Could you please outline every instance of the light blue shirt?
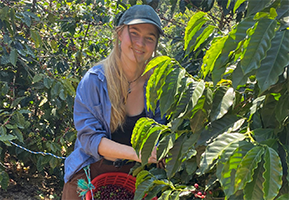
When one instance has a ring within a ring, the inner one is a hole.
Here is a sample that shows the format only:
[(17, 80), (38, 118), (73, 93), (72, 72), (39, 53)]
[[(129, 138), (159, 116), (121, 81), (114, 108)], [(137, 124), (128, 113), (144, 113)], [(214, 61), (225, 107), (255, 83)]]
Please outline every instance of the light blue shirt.
[[(71, 179), (74, 174), (84, 167), (100, 160), (102, 156), (98, 154), (98, 147), (102, 137), (105, 137), (111, 139), (110, 120), (111, 116), (111, 104), (108, 93), (106, 79), (102, 65), (98, 65), (91, 68), (84, 76), (77, 87), (75, 100), (74, 103), (74, 122), (77, 133), (77, 138), (75, 144), (74, 151), (65, 159), (65, 172), (64, 179), (65, 183)], [(167, 119), (161, 117), (159, 107), (155, 110), (155, 115), (153, 115), (152, 111), (147, 111), (145, 94), (147, 81), (144, 86), (144, 93), (146, 116), (153, 119), (159, 123), (164, 124)]]

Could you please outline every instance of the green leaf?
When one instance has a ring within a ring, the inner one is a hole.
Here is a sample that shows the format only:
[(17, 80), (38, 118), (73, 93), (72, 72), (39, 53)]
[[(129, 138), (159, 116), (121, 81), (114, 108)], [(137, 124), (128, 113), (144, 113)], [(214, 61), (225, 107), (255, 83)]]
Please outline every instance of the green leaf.
[(265, 180), (263, 184), (264, 198), (264, 199), (269, 200), (274, 199), (277, 195), (282, 185), (282, 181), (283, 171), (281, 161), (279, 156), (277, 152), (273, 149), (267, 146), (265, 146), (264, 161), (264, 165), (263, 165), (265, 170), (263, 174), (263, 177)]
[(262, 184), (264, 181), (264, 179), (262, 175), (265, 170), (264, 171), (263, 164), (265, 162), (261, 161), (258, 165), (258, 166), (254, 171), (253, 180), (245, 186), (244, 191), (244, 199), (247, 200), (251, 200), (255, 199), (262, 200), (263, 198), (263, 188)]
[(285, 30), (283, 31), (278, 31), (275, 36), (272, 40), (271, 43), (271, 48), (268, 50), (266, 58), (262, 60), (260, 68), (257, 71), (256, 76), (257, 81), (258, 79), (258, 84), (260, 88), (260, 93), (261, 93), (266, 90), (271, 86), (275, 84), (278, 81), (279, 75), (283, 73), (284, 69), (289, 63), (289, 30)]
[(244, 139), (245, 137), (245, 135), (240, 133), (226, 133), (219, 135), (213, 142), (209, 144), (202, 156), (202, 158), (200, 164), (200, 170), (201, 174), (204, 174), (212, 165), (214, 161), (220, 157), (222, 153), (230, 148), (231, 153), (232, 152), (236, 149), (231, 149), (230, 147), (232, 143), (236, 143)]
[(230, 128), (234, 126), (237, 121), (238, 123), (239, 118), (233, 115), (227, 115), (222, 118), (218, 120), (212, 122), (208, 128), (203, 130), (200, 134), (200, 137), (196, 145), (196, 146), (203, 145), (207, 142), (209, 142), (219, 135), (225, 132)]
[(237, 65), (236, 69), (233, 71), (232, 76), (232, 80), (233, 88), (235, 89), (240, 85), (245, 85), (247, 83), (248, 79), (251, 74), (244, 75), (243, 71), (242, 70), (240, 62)]
[(10, 179), (8, 174), (4, 171), (1, 171), (0, 174), (0, 178), (1, 176), (0, 181), (1, 189), (6, 190), (7, 190), (9, 183), (9, 179)]
[(205, 40), (212, 34), (216, 27), (211, 25), (210, 25), (208, 26), (207, 26), (197, 39), (196, 42), (194, 49), (195, 52)]
[(281, 0), (281, 2), (280, 7), (276, 10), (278, 14), (278, 15), (277, 19), (279, 20), (283, 18), (286, 18), (289, 14), (289, 5), (287, 0)]
[(275, 111), (276, 115), (276, 118), (281, 125), (282, 123), (282, 121), (286, 119), (289, 115), (289, 104), (288, 106), (289, 93), (288, 92), (284, 94), (283, 94), (277, 103)]
[(284, 194), (280, 196), (277, 198), (275, 199), (278, 200), (288, 200), (289, 198), (289, 193), (285, 194)]
[(16, 137), (10, 134), (4, 135), (1, 134), (0, 137), (0, 141), (5, 142), (7, 141), (16, 139)]
[(191, 17), (189, 22), (188, 23), (186, 27), (184, 39), (185, 43), (184, 46), (184, 50), (186, 50), (190, 41), (195, 34), (202, 26), (208, 19), (204, 16), (208, 15), (205, 12), (199, 11)]
[(132, 135), (131, 140), (132, 147), (136, 150), (137, 155), (139, 155), (139, 152), (142, 148), (146, 138), (147, 138), (147, 135), (146, 135), (150, 130), (151, 129), (153, 124), (158, 124), (152, 119), (146, 118), (142, 118), (138, 120), (134, 127)]
[(151, 187), (153, 187), (154, 183), (153, 181), (155, 180), (152, 178), (150, 179), (148, 179), (141, 182), (138, 186), (135, 192), (134, 199), (142, 199), (146, 192), (150, 190)]
[(37, 74), (39, 73), (35, 74), (36, 75), (32, 78), (34, 79), (31, 81), (35, 83), (40, 81), (41, 79), (42, 81), (43, 75), (44, 74)]
[(35, 47), (38, 48), (42, 45), (42, 41), (40, 36), (38, 32), (33, 30), (30, 30), (31, 35), (31, 39), (32, 37), (34, 44), (35, 42)]
[(18, 50), (14, 49), (10, 52), (9, 59), (12, 65), (16, 67), (17, 57), (17, 51)]
[(215, 63), (217, 59), (221, 53), (224, 45), (228, 37), (229, 36), (227, 36), (220, 38), (216, 38), (216, 40), (212, 43), (210, 48), (207, 50), (205, 55), (203, 58), (203, 63), (201, 67), (202, 71), (202, 74), (204, 78), (206, 77), (208, 73), (212, 71), (214, 69)]
[(241, 61), (241, 67), (245, 75), (251, 72), (252, 70), (257, 69), (260, 67), (261, 59), (262, 61), (265, 57), (267, 52), (271, 46), (271, 41), (275, 34), (275, 29), (277, 25), (277, 24), (276, 20), (266, 19), (261, 19), (258, 23), (255, 30), (249, 38), (248, 41), (248, 46), (246, 46), (245, 53), (243, 58)]
[(13, 133), (16, 137), (17, 135), (18, 140), (22, 143), (23, 143), (23, 135), (21, 131), (17, 128), (15, 129), (13, 129)]
[(157, 199), (159, 200), (169, 200), (170, 196), (172, 192), (172, 190), (168, 190), (164, 191), (161, 195), (162, 196)]
[(223, 117), (228, 111), (233, 104), (234, 102), (235, 97), (235, 93), (233, 88), (229, 88), (221, 87), (216, 91), (213, 101), (213, 105), (210, 117), (212, 122), (219, 119)]
[(239, 167), (236, 172), (235, 179), (235, 191), (242, 189), (244, 189), (245, 185), (253, 180), (253, 175), (254, 171), (257, 167), (259, 162), (261, 162), (262, 155), (264, 154), (264, 148), (260, 146), (256, 146), (247, 153), (242, 160)]
[(17, 106), (19, 106), (17, 105), (21, 102), (20, 101), (26, 98), (24, 95), (23, 97), (19, 97), (14, 100), (13, 101), (11, 105), (11, 108), (13, 108)]
[(151, 60), (146, 66), (144, 71), (142, 75), (143, 75), (155, 67), (162, 63), (164, 63), (169, 60), (170, 62), (171, 58), (167, 56), (160, 56), (158, 57), (157, 57)]
[(183, 133), (175, 142), (173, 148), (169, 151), (169, 155), (170, 155), (166, 162), (167, 163), (166, 170), (168, 179), (169, 178), (173, 177), (178, 170), (180, 169), (181, 163), (181, 162), (182, 146), (186, 138), (184, 137), (186, 137)]
[(236, 11), (242, 3), (246, 1), (247, 0), (237, 0), (234, 6), (233, 12), (235, 13)]
[(57, 167), (58, 163), (58, 159), (54, 157), (51, 157), (51, 158), (49, 162), (50, 167), (53, 169)]
[(254, 100), (252, 106), (250, 108), (250, 115), (249, 120), (251, 120), (253, 115), (261, 108), (262, 108), (264, 102), (266, 97), (265, 95), (259, 97), (255, 99)]
[(229, 35), (225, 42), (224, 46), (220, 55), (217, 59), (215, 63), (215, 66), (212, 72), (212, 78), (215, 86), (220, 79), (221, 81), (222, 76), (226, 69), (226, 64), (229, 60), (231, 52), (232, 52), (236, 51), (237, 47), (240, 43), (241, 41), (245, 39), (246, 35), (246, 31), (252, 27), (253, 27), (256, 22), (252, 17), (250, 17), (245, 19), (238, 24), (233, 28), (229, 34)]
[(234, 194), (235, 188), (235, 175), (236, 171), (244, 156), (246, 155), (249, 150), (253, 148), (253, 146), (250, 142), (240, 141), (239, 146), (233, 153), (226, 162), (224, 165), (222, 162), (218, 162), (217, 166), (217, 170), (216, 174), (222, 186), (222, 188), (225, 193), (227, 198)]
[(175, 102), (177, 93), (178, 93), (178, 88), (180, 87), (181, 81), (184, 77), (186, 73), (186, 70), (182, 68), (176, 67), (167, 75), (164, 86), (163, 87), (163, 92), (160, 98), (160, 105), (161, 115), (165, 114)]
[(141, 155), (142, 165), (146, 165), (148, 162), (148, 160), (151, 155), (151, 153), (157, 144), (162, 128), (162, 126), (153, 126), (150, 130), (149, 128), (149, 132), (146, 133), (146, 138), (142, 141), (144, 141), (143, 146), (141, 150)]
[(270, 0), (250, 0), (248, 1), (247, 16), (248, 16), (252, 14), (254, 14), (262, 10), (270, 5), (272, 1)]

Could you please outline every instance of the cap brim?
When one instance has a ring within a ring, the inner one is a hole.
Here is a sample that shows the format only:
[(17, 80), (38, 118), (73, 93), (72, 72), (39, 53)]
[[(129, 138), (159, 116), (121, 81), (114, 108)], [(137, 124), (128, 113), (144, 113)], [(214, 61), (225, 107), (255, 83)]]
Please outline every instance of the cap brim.
[(150, 20), (144, 19), (132, 19), (134, 20), (129, 20), (124, 22), (123, 24), (128, 25), (142, 24), (147, 23), (155, 25), (158, 29), (161, 35), (164, 35), (163, 31), (159, 26), (158, 24)]

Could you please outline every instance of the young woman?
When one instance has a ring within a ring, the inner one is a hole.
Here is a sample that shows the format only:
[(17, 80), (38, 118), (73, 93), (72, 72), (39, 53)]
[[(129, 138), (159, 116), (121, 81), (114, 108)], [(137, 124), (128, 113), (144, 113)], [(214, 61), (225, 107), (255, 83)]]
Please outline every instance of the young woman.
[[(65, 182), (62, 199), (81, 199), (77, 193), (77, 179), (86, 179), (83, 167), (90, 165), (91, 176), (91, 180), (101, 173), (119, 171), (128, 173), (134, 163), (125, 161), (129, 160), (140, 162), (142, 158), (138, 157), (130, 142), (133, 128), (137, 120), (142, 117), (150, 117), (160, 123), (165, 123), (165, 118), (161, 116), (158, 108), (154, 114), (146, 109), (145, 88), (150, 74), (146, 74), (142, 76), (146, 65), (155, 53), (159, 37), (162, 33), (161, 22), (153, 8), (147, 5), (136, 5), (131, 7), (121, 16), (116, 31), (114, 48), (108, 57), (89, 70), (82, 79), (78, 86), (75, 99), (74, 110), (74, 120), (76, 129), (78, 132), (74, 150), (65, 161)], [(157, 163), (156, 147), (149, 158), (149, 163)]]

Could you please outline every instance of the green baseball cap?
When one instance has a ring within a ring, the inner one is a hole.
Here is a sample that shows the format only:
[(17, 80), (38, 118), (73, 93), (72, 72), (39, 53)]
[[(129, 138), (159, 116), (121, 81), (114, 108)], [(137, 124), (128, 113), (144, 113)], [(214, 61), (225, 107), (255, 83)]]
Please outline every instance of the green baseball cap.
[(163, 33), (161, 21), (159, 17), (155, 11), (151, 6), (147, 5), (134, 5), (124, 12), (120, 19), (119, 20), (118, 26), (123, 25), (133, 25), (138, 24), (147, 23), (155, 25), (158, 29), (161, 35), (165, 34)]

